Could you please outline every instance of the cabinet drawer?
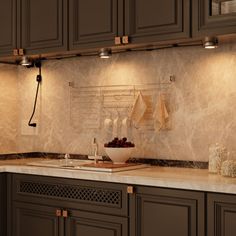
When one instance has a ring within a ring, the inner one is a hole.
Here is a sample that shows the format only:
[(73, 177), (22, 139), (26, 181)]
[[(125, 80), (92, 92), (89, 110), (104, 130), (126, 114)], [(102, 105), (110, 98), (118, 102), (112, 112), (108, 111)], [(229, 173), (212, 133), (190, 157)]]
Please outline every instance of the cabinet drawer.
[(15, 174), (12, 178), (12, 188), (13, 200), (36, 203), (53, 206), (63, 206), (63, 208), (69, 208), (80, 209), (93, 212), (100, 212), (109, 214), (126, 216), (128, 212), (127, 204), (128, 200), (127, 189), (126, 185), (92, 181), (87, 181), (70, 179), (38, 176), (34, 175), (21, 175)]

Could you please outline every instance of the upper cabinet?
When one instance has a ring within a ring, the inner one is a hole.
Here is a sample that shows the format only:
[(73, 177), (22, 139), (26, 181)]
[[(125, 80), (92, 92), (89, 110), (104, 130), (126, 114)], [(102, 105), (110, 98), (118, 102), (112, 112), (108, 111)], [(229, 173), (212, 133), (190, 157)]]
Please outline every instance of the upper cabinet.
[(236, 0), (193, 0), (193, 36), (205, 36), (218, 35), (236, 33)]
[(183, 39), (198, 39), (205, 36), (213, 36), (236, 33), (236, 0), (101, 0), (97, 1), (91, 0), (2, 0), (0, 3), (0, 28), (1, 32), (0, 39), (0, 56), (7, 56), (38, 55), (51, 53), (55, 53), (59, 54), (63, 52), (96, 49), (118, 45), (124, 45), (128, 44), (137, 45), (146, 45), (153, 43), (164, 41), (170, 41), (177, 43)]
[(179, 39), (190, 37), (190, 0), (126, 0), (125, 3), (125, 35), (129, 37), (130, 42), (135, 43), (139, 43), (152, 42), (164, 40)]
[(16, 48), (17, 41), (16, 34), (16, 0), (1, 0), (0, 3), (0, 33), (1, 31), (0, 38), (0, 54), (1, 56), (5, 56), (12, 55), (13, 53), (14, 48)]
[(20, 0), (19, 3), (20, 4), (18, 12), (19, 13), (18, 18), (20, 23), (18, 28), (20, 29), (18, 35), (18, 47), (24, 50), (26, 54), (34, 54), (63, 51), (67, 50), (67, 0)]
[(97, 1), (91, 0), (69, 0), (70, 9), (69, 10), (69, 50), (84, 48), (89, 47), (100, 47), (113, 46), (115, 43), (115, 38), (122, 34), (122, 12), (120, 8), (122, 4), (120, 0), (101, 0)]

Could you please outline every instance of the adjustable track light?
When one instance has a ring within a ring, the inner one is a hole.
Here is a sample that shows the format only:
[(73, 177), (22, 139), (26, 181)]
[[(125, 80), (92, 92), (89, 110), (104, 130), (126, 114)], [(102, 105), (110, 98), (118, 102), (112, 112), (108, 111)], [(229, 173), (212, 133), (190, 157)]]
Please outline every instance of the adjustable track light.
[(23, 56), (21, 62), (20, 60), (20, 65), (24, 66), (28, 67), (26, 66), (31, 66), (32, 64), (32, 62), (27, 58), (29, 57)]
[(218, 47), (218, 41), (217, 37), (205, 37), (204, 43), (203, 45), (205, 49), (214, 49)]
[(102, 48), (99, 52), (99, 57), (102, 59), (107, 59), (111, 57), (112, 53), (111, 49), (107, 48)]

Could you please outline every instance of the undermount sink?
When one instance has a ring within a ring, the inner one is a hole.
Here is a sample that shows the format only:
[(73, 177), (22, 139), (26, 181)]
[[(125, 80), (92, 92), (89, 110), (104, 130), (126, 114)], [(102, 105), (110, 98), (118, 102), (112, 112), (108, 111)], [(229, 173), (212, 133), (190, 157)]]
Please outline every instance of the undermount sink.
[(130, 170), (139, 169), (147, 167), (147, 165), (143, 164), (114, 164), (111, 162), (95, 163), (94, 161), (90, 160), (67, 159), (66, 159), (56, 159), (52, 160), (44, 160), (32, 162), (27, 164), (28, 165), (32, 166), (45, 167), (49, 167), (65, 169), (82, 170), (93, 171), (102, 172), (106, 172), (110, 173), (124, 171)]
[(58, 159), (54, 160), (48, 160), (38, 161), (32, 162), (27, 164), (33, 166), (49, 167), (64, 168), (79, 168), (84, 165), (87, 164), (94, 163), (90, 160), (86, 160), (70, 159), (69, 160), (63, 159)]

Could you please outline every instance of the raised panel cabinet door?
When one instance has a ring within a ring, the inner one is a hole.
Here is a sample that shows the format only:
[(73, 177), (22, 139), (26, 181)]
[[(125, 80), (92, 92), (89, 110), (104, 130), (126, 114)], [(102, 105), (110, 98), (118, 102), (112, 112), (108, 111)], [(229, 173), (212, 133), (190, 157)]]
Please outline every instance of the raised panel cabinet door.
[(63, 225), (62, 218), (56, 216), (56, 209), (51, 207), (24, 203), (14, 202), (13, 205), (13, 218), (12, 225), (14, 226), (12, 230), (13, 232), (13, 236), (60, 236), (63, 229)]
[(69, 216), (66, 221), (66, 228), (65, 232), (66, 232), (65, 236), (120, 236), (128, 236), (128, 219), (125, 217), (121, 217), (102, 214), (91, 213), (82, 211), (77, 211), (73, 210), (69, 212)]
[(210, 236), (235, 236), (236, 234), (236, 195), (213, 194), (208, 194), (207, 201), (208, 205), (207, 216), (208, 226), (208, 230), (207, 235)]
[(69, 29), (69, 44), (70, 50), (77, 49), (85, 48), (113, 46), (115, 43), (115, 37), (122, 33), (122, 17), (117, 17), (123, 12), (119, 10), (122, 8), (122, 1), (118, 0), (101, 0), (97, 1), (91, 0), (69, 0), (70, 5), (69, 14), (69, 22), (70, 20)]
[(130, 43), (138, 43), (155, 42), (164, 40), (181, 39), (190, 37), (190, 0), (126, 0), (125, 3), (125, 35), (130, 37)]
[(193, 0), (193, 5), (192, 9), (193, 13), (193, 36), (215, 36), (219, 35), (226, 34), (236, 33), (236, 0)]
[(16, 0), (1, 0), (0, 3), (0, 52), (0, 56), (9, 56), (13, 55), (13, 49), (17, 47), (16, 43)]
[[(131, 201), (131, 207), (133, 203), (133, 209), (131, 209), (131, 236), (180, 236), (204, 236), (204, 193), (183, 191), (140, 187)], [(134, 223), (132, 220), (136, 215), (136, 220)]]
[(6, 236), (6, 230), (7, 220), (6, 222), (7, 216), (7, 211), (6, 207), (7, 203), (7, 196), (6, 179), (6, 175), (4, 174), (0, 174), (0, 235), (2, 236)]
[(19, 32), (20, 47), (25, 50), (26, 54), (34, 54), (56, 52), (63, 51), (67, 50), (67, 4), (67, 0), (20, 0), (20, 5), (21, 13), (20, 11), (21, 32)]

